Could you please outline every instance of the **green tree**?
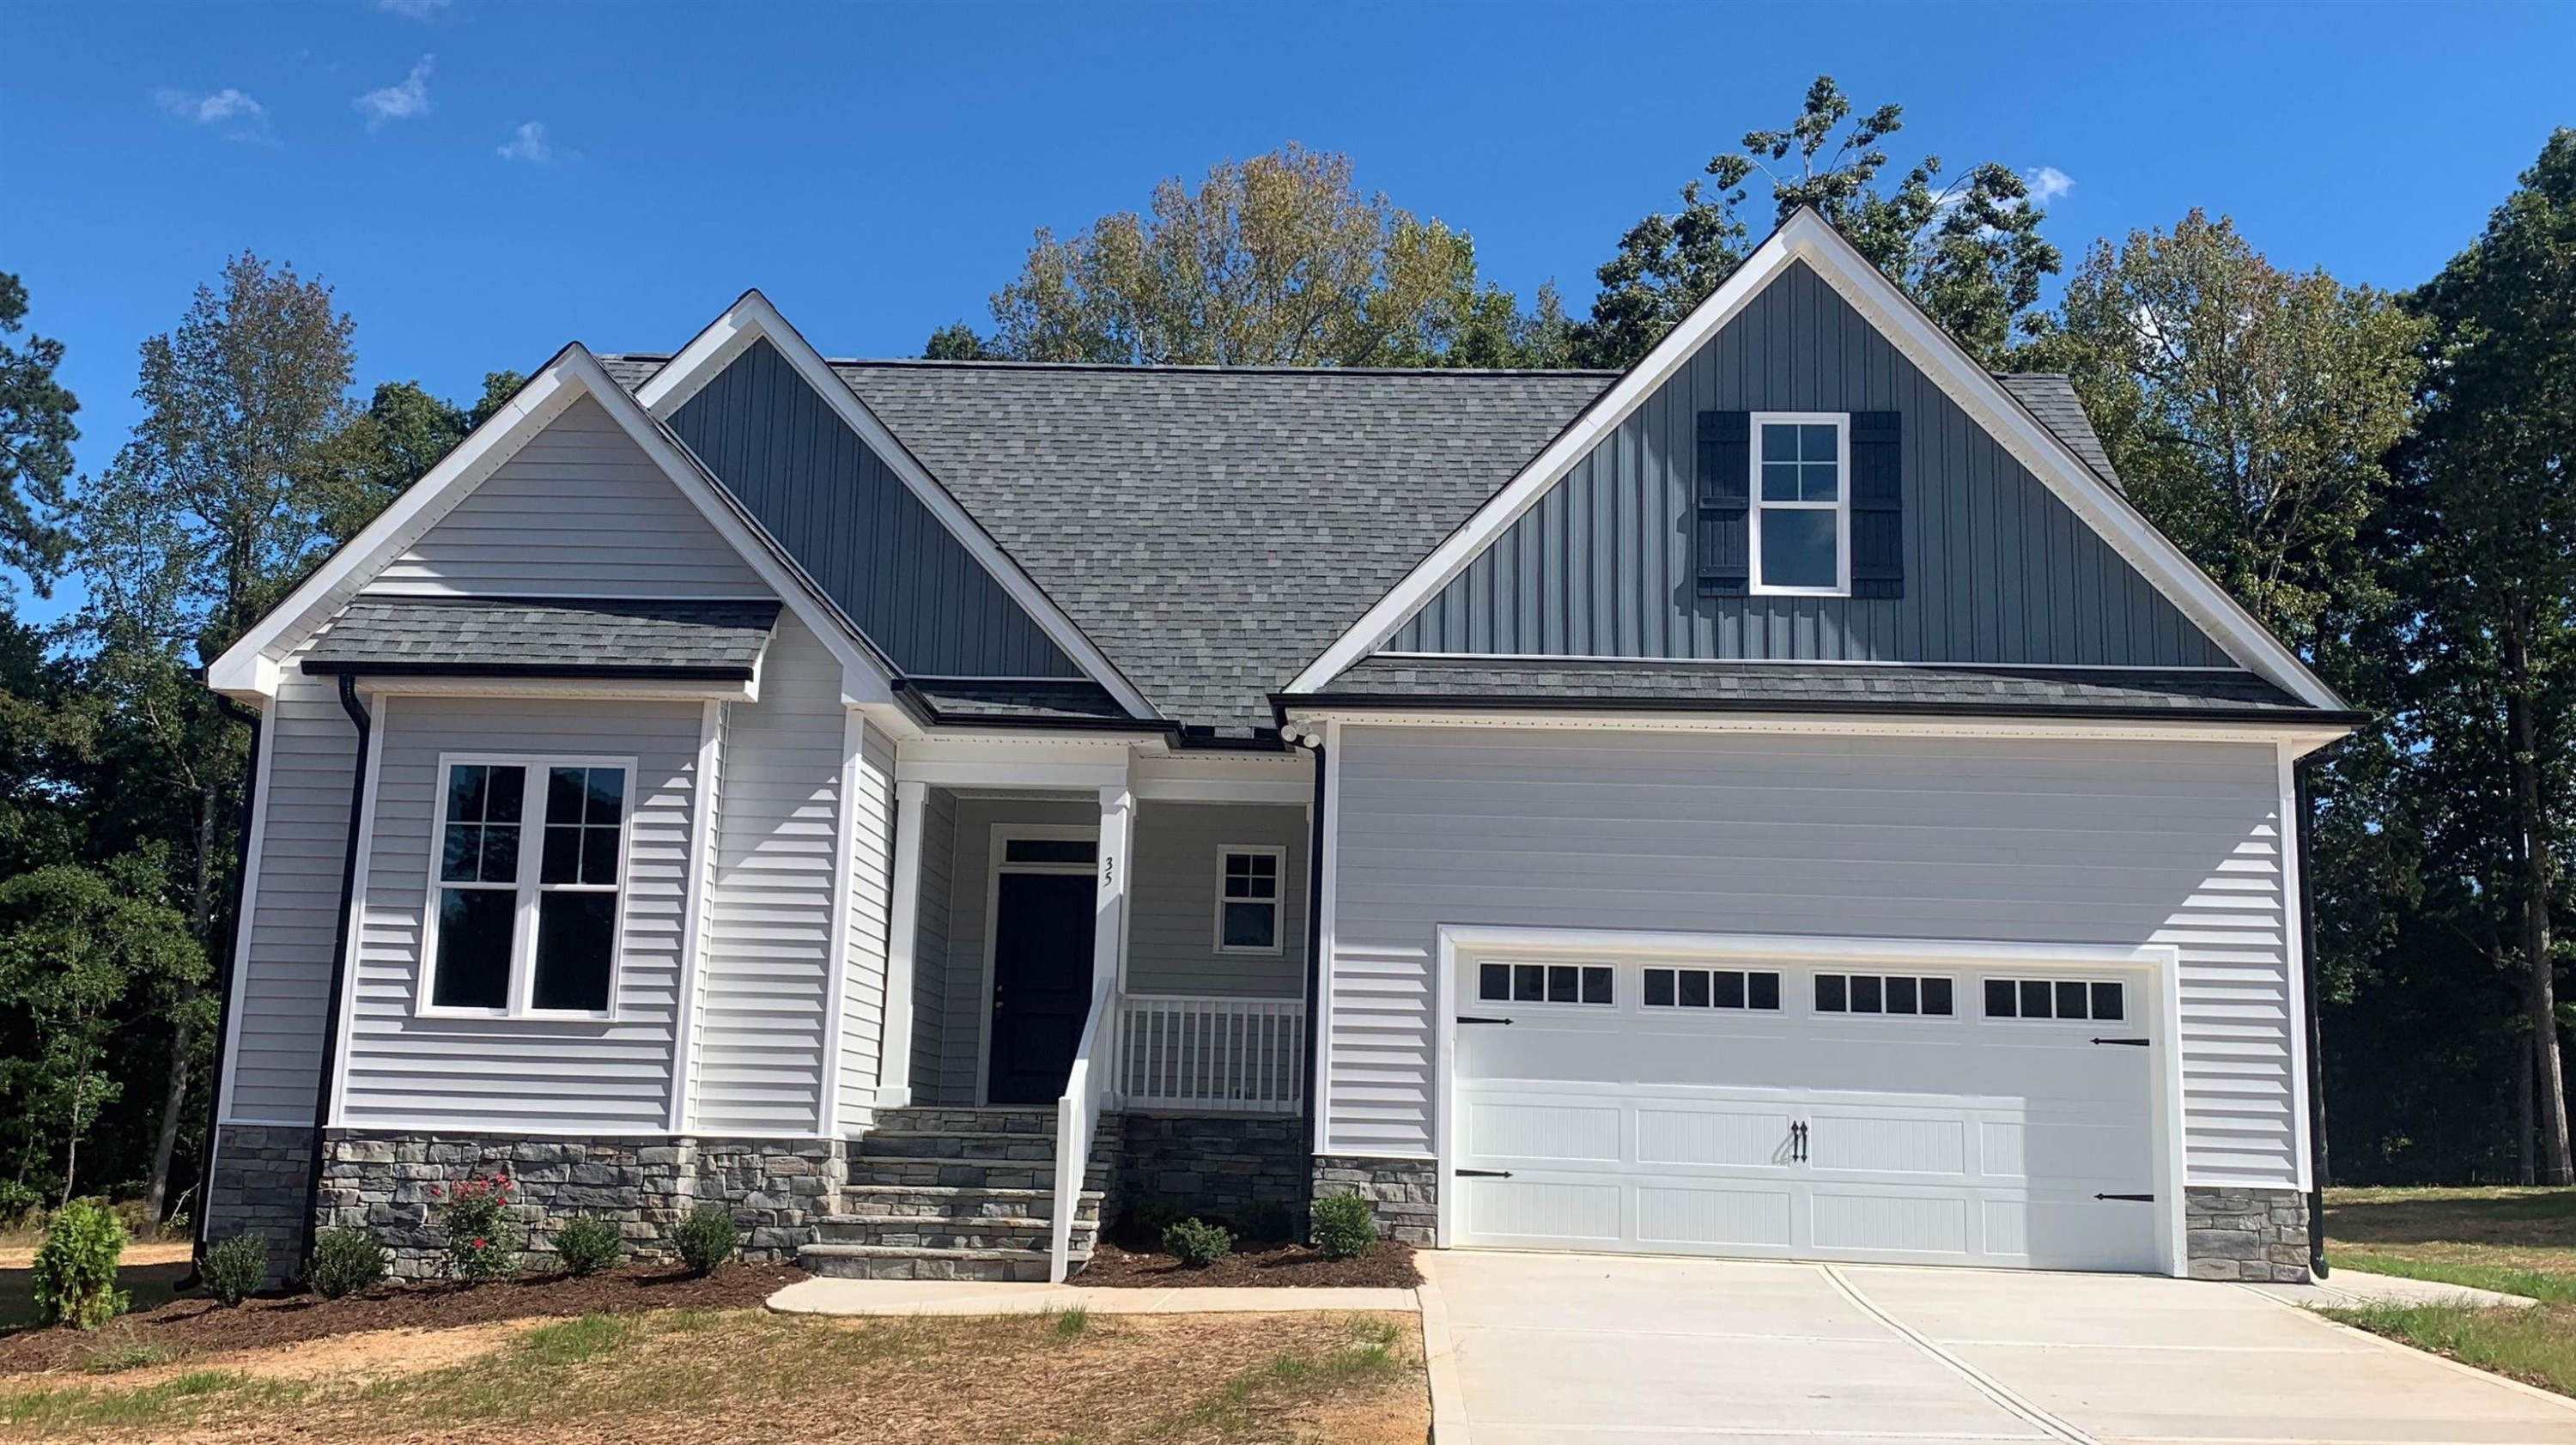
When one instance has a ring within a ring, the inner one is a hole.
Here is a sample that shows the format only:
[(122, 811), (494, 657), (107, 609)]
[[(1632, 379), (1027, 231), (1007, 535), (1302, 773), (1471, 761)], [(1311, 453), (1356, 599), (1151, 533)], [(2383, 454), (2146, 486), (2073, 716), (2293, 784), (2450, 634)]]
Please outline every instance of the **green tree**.
[(53, 377), (64, 352), (60, 342), (32, 335), (21, 346), (6, 339), (21, 330), (28, 311), (27, 293), (18, 275), (0, 272), (0, 565), (18, 569), (43, 596), (63, 558), (66, 539), (58, 521), (67, 505), (67, 484), (73, 467), (69, 444), (79, 436), (72, 418), (79, 404)]
[[(81, 624), (96, 653), (91, 672), (108, 714), (100, 751), (161, 785), (129, 804), (171, 849), (176, 897), (195, 939), (210, 944), (228, 879), (230, 830), (245, 760), (242, 731), (225, 719), (193, 675), (250, 625), (382, 500), (377, 484), (350, 460), (352, 321), (334, 307), (329, 287), (246, 253), (226, 263), (218, 284), (200, 288), (177, 328), (143, 343), (137, 393), (146, 413), (110, 468), (82, 489), (77, 544), (90, 599)], [(161, 1120), (146, 1190), (156, 1213), (166, 1202), (169, 1172), (198, 1047), (191, 1012), (174, 1013)]]
[(1890, 103), (1854, 120), (1852, 104), (1828, 75), (1809, 87), (1801, 112), (1786, 128), (1745, 132), (1739, 151), (1717, 155), (1681, 192), (1682, 207), (1672, 214), (1652, 213), (1623, 235), (1618, 252), (1595, 273), (1602, 286), (1588, 319), (1574, 330), (1573, 354), (1585, 366), (1631, 367), (1676, 323), (1702, 302), (1748, 254), (1750, 229), (1739, 213), (1756, 176), (1769, 181), (1775, 217), (1783, 220), (1802, 205), (1815, 208), (1985, 365), (2005, 365), (2018, 327), (2039, 303), (2042, 278), (2060, 271), (2061, 254), (2038, 233), (2045, 214), (2033, 203), (2028, 182), (2006, 166), (1987, 162), (1945, 182), (1941, 158), (1929, 154), (1891, 183), (1883, 177), (1890, 158), (1878, 143), (1902, 129), (1901, 108)]
[(2529, 1057), (2522, 1153), (2536, 1132), (2538, 1182), (2574, 1183), (2555, 980), (2565, 954), (2554, 920), (2567, 906), (2571, 809), (2576, 809), (2576, 131), (2559, 129), (2474, 243), (2408, 301), (2431, 325), (2422, 422), (2400, 457), (2407, 479), (2396, 529), (2418, 618), (2406, 637), (2428, 768), (2440, 768), (2441, 806), (2468, 809), (2480, 825), (2426, 864), (2471, 882), (2502, 921), (2491, 931), (2524, 983), (2522, 1044)]
[(39, 1142), (60, 1141), (61, 1199), (66, 1202), (77, 1192), (80, 1144), (103, 1110), (117, 1101), (123, 1085), (103, 1066), (117, 1033), (146, 1021), (186, 1016), (199, 1029), (211, 1020), (200, 988), (208, 974), (204, 954), (177, 910), (133, 895), (104, 875), (72, 865), (50, 865), (0, 883), (0, 994), (26, 1034), (27, 1050), (0, 1062), (0, 1082), (29, 1126), (18, 1169), (24, 1180)]
[(980, 339), (961, 324), (935, 331), (925, 353), (940, 358), (1136, 364), (1290, 365), (1545, 365), (1560, 358), (1565, 329), (1547, 301), (1526, 317), (1510, 294), (1478, 278), (1470, 238), (1436, 220), (1425, 220), (1353, 185), (1347, 157), (1290, 146), (1245, 161), (1219, 163), (1195, 191), (1175, 177), (1156, 186), (1148, 214), (1110, 214), (1066, 239), (1041, 229), (1019, 275), (990, 299), (997, 330)]
[(312, 473), (328, 480), (317, 490), (328, 499), (323, 530), (336, 539), (352, 535), (397, 495), (441, 461), (464, 438), (507, 403), (526, 379), (519, 373), (505, 370), (486, 373), (481, 398), (467, 406), (440, 399), (416, 381), (378, 383), (365, 410), (351, 417), (318, 453)]

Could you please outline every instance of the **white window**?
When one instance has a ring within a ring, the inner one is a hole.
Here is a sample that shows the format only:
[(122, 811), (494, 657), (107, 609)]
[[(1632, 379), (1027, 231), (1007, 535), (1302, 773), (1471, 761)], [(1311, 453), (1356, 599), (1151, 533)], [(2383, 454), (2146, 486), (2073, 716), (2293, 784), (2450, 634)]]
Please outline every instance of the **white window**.
[(1615, 970), (1611, 966), (1488, 962), (1479, 965), (1478, 999), (1489, 1002), (1615, 1005)]
[(499, 1015), (608, 1015), (612, 1009), (632, 760), (442, 758), (434, 892), (423, 943), (427, 967), (422, 1002), (429, 1011)]
[(1272, 846), (1228, 845), (1220, 849), (1220, 886), (1216, 917), (1216, 946), (1218, 952), (1276, 954), (1281, 953), (1280, 894), (1285, 849)]
[(1987, 978), (1984, 984), (1984, 1013), (1988, 1019), (2049, 1020), (2114, 1022), (2126, 1019), (2124, 986), (2115, 980)]
[(1751, 592), (1758, 594), (1848, 596), (1849, 562), (1848, 415), (1837, 413), (1756, 413), (1752, 419)]
[(1830, 973), (1819, 972), (1813, 976), (1815, 1013), (1950, 1017), (1954, 1009), (1954, 983), (1949, 977)]
[(1707, 1008), (1766, 1011), (1779, 1011), (1781, 976), (1777, 971), (1681, 968), (1647, 968), (1642, 974), (1643, 1002), (1647, 1007)]

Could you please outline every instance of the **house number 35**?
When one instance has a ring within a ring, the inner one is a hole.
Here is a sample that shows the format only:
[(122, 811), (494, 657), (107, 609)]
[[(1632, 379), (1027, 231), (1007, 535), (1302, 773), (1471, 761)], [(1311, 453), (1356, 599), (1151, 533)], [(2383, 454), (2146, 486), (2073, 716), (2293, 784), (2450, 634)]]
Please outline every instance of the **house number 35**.
[(1103, 887), (1116, 887), (1116, 859), (1114, 855), (1103, 856), (1101, 881)]

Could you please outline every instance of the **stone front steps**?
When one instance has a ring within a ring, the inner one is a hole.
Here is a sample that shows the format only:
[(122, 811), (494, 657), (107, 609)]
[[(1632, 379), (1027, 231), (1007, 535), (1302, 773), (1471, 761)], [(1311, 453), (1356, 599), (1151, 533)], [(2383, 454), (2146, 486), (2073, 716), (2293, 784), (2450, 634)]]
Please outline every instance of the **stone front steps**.
[[(812, 1274), (844, 1278), (1042, 1282), (1047, 1278), (1054, 1206), (1054, 1110), (924, 1108), (879, 1111), (871, 1131), (856, 1141), (838, 1211), (817, 1221), (817, 1240), (800, 1250), (800, 1263)], [(1076, 1210), (1071, 1239), (1073, 1262), (1087, 1261), (1098, 1234), (1103, 1193), (1086, 1189)], [(1106, 1119), (1093, 1147), (1092, 1178), (1106, 1180), (1116, 1129)]]

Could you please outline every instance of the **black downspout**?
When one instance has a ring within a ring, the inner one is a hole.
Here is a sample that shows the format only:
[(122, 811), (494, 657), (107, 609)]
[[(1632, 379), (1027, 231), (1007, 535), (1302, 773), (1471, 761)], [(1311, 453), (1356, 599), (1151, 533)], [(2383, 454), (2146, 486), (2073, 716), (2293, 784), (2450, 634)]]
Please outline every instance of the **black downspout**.
[(1307, 964), (1304, 996), (1307, 1022), (1305, 1081), (1301, 1114), (1303, 1133), (1311, 1157), (1305, 1174), (1303, 1196), (1310, 1216), (1315, 1194), (1312, 1151), (1317, 1140), (1318, 1094), (1318, 1068), (1326, 1020), (1321, 1018), (1322, 906), (1325, 859), (1325, 813), (1327, 752), (1319, 741), (1311, 746), (1316, 770), (1311, 808), (1308, 877)]
[(237, 820), (234, 887), (222, 949), (214, 962), (218, 1004), (205, 1131), (200, 1150), (190, 1280), (195, 1280), (208, 1241), (214, 1168), (222, 1104), (221, 1093), (229, 1039), (229, 1023), (233, 1006), (234, 966), (246, 921), (242, 915), (247, 883), (247, 863), (257, 796), (263, 716), (220, 693), (214, 695), (217, 707), (228, 718), (250, 728), (247, 763)]
[(355, 676), (343, 673), (338, 679), (338, 699), (355, 728), (356, 740), (331, 979), (323, 1025), (323, 1051), (316, 1086), (312, 1147), (298, 1259), (298, 1278), (309, 1264), (318, 1231), (317, 1220), (326, 1127), (333, 1080), (338, 1069), (338, 1026), (350, 963), (350, 940), (360, 827), (367, 801), (365, 791), (371, 744), (371, 719), (357, 696)]
[(2293, 765), (2295, 804), (2298, 810), (2299, 913), (2304, 987), (2311, 1186), (2307, 1202), (2309, 1262), (2313, 1277), (2324, 1280), (2329, 1274), (2324, 1242), (2324, 1191), (2329, 1177), (2323, 1096), (2323, 1069), (2320, 1048), (2320, 976), (2312, 899), (2311, 862), (2315, 814), (2311, 759), (2302, 758)]

